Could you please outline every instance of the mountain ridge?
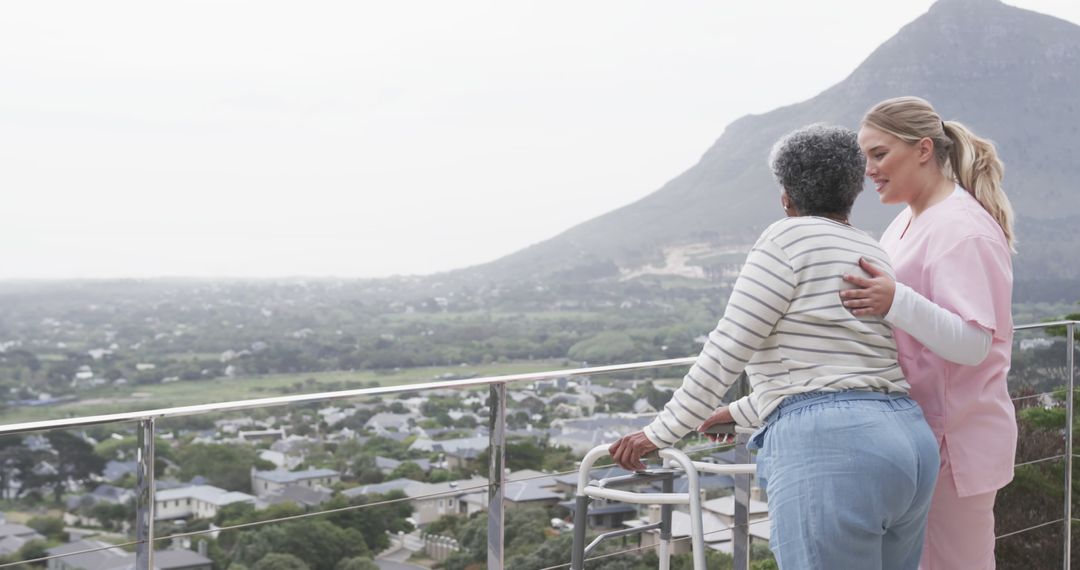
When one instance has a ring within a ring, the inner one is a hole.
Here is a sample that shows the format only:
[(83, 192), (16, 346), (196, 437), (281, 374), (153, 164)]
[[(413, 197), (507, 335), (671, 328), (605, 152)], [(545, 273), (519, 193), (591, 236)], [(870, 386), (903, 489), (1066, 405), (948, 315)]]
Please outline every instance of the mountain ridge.
[[(957, 120), (995, 142), (1006, 166), (1005, 187), (1017, 211), (1020, 255), (1015, 258), (1018, 280), (1048, 276), (1080, 280), (1080, 268), (1054, 262), (1056, 256), (1080, 249), (1080, 225), (1070, 222), (1080, 216), (1080, 192), (1068, 185), (1080, 178), (1080, 164), (1075, 163), (1069, 149), (1080, 147), (1080, 103), (1074, 93), (1080, 92), (1080, 26), (1058, 18), (1010, 6), (996, 0), (939, 0), (923, 15), (904, 25), (897, 33), (872, 51), (847, 77), (810, 98), (758, 114), (745, 115), (729, 123), (697, 163), (646, 196), (495, 261), (469, 269), (489, 277), (551, 279), (569, 276), (580, 279), (609, 278), (660, 259), (665, 247), (705, 242), (723, 246), (750, 243), (767, 224), (780, 217), (779, 190), (766, 166), (769, 148), (785, 132), (818, 121), (856, 128), (864, 112), (879, 100), (901, 95), (916, 95), (928, 99), (946, 120)], [(852, 222), (876, 236), (901, 209), (880, 204), (872, 194), (866, 192), (857, 200)]]

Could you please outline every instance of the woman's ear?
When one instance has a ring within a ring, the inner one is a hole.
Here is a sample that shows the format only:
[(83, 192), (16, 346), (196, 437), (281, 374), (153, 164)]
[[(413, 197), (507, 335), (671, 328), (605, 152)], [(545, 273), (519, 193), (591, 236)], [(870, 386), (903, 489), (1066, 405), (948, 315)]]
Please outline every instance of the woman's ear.
[(796, 209), (792, 203), (786, 191), (783, 191), (781, 195), (781, 204), (784, 211), (789, 217), (793, 217), (799, 215)]
[(928, 137), (924, 137), (917, 142), (917, 157), (920, 165), (925, 164), (934, 159), (934, 143), (932, 139)]

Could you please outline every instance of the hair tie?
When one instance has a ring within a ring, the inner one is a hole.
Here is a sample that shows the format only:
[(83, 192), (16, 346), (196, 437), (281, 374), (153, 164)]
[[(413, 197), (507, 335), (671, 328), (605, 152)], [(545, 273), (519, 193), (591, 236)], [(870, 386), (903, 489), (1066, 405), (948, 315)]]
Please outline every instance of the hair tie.
[(941, 120), (941, 125), (943, 132), (946, 130), (945, 120)]

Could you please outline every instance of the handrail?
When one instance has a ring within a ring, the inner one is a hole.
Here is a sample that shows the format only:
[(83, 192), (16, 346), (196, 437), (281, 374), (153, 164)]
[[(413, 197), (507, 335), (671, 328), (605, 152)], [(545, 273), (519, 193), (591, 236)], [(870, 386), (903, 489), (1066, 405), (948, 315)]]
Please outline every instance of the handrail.
[(1032, 323), (1021, 325), (1014, 325), (1013, 330), (1016, 331), (1027, 330), (1057, 326), (1080, 325), (1080, 321), (1072, 320), (1062, 320), (1060, 321), (1052, 321), (1037, 323)]
[(511, 383), (645, 370), (693, 364), (694, 356), (672, 359), (531, 373), (526, 373), (469, 379), (453, 380), (294, 395), (156, 409), (141, 411), (0, 425), (0, 436), (29, 432), (74, 428), (105, 424), (233, 411), (255, 408), (336, 400), (367, 396), (415, 392), (431, 390), (489, 386)]

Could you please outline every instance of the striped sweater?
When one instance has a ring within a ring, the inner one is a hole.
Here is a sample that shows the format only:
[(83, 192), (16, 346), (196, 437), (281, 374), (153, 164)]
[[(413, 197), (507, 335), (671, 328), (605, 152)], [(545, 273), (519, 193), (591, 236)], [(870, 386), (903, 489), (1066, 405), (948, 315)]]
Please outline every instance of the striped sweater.
[(889, 259), (875, 240), (853, 227), (820, 217), (788, 217), (767, 228), (748, 255), (722, 317), (674, 395), (655, 420), (644, 429), (646, 436), (659, 447), (671, 446), (713, 414), (725, 393), (745, 370), (753, 392), (728, 406), (737, 424), (757, 427), (788, 395), (815, 391), (872, 390), (906, 394), (910, 388), (899, 366), (891, 327), (879, 317), (854, 317), (841, 303), (838, 290), (851, 287), (840, 277), (845, 273), (864, 274), (857, 262), (863, 256), (892, 275)]

